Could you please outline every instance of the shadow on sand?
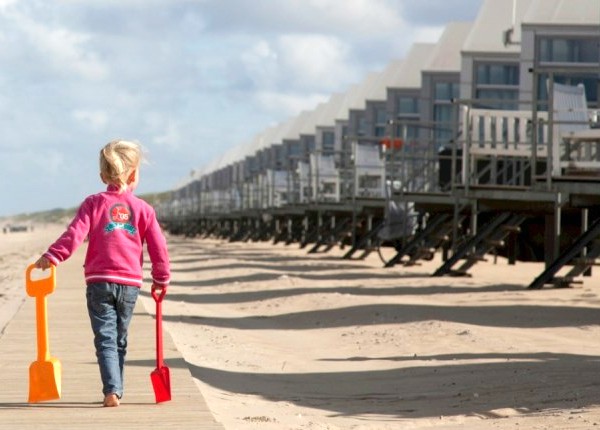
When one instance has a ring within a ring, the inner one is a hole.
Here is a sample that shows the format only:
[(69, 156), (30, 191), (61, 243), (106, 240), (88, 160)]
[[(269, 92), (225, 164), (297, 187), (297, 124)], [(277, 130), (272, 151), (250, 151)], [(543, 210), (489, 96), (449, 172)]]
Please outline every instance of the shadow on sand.
[[(370, 414), (395, 418), (417, 418), (459, 415), (490, 417), (500, 417), (502, 409), (511, 408), (526, 413), (562, 408), (571, 409), (598, 404), (597, 392), (600, 379), (597, 371), (600, 361), (598, 357), (565, 354), (535, 353), (513, 355), (467, 354), (420, 357), (394, 357), (394, 361), (415, 360), (415, 366), (388, 370), (316, 373), (249, 373), (220, 370), (188, 364), (194, 377), (216, 388), (245, 395), (255, 395), (274, 402), (288, 402), (301, 406), (330, 411), (332, 416), (345, 416)], [(486, 363), (468, 363), (468, 360), (496, 360)]]
[(387, 324), (402, 324), (429, 321), (440, 321), (491, 327), (526, 328), (574, 327), (596, 325), (600, 319), (600, 309), (591, 308), (560, 306), (528, 305), (459, 306), (448, 306), (405, 304), (371, 304), (330, 309), (304, 311), (268, 316), (264, 315), (232, 318), (224, 317), (183, 316), (172, 315), (164, 316), (164, 321), (173, 321), (244, 330), (301, 330), (338, 327), (367, 326)]

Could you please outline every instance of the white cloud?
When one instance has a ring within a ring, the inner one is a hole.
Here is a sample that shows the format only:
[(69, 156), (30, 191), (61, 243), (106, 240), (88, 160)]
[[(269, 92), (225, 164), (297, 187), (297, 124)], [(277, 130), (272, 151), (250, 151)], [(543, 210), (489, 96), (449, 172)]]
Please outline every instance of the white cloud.
[(14, 4), (18, 2), (18, 0), (0, 0), (0, 11), (1, 11)]
[(55, 69), (67, 74), (73, 71), (77, 72), (83, 78), (94, 81), (102, 80), (108, 77), (109, 71), (108, 67), (102, 62), (94, 52), (87, 51), (84, 45), (88, 41), (89, 37), (83, 34), (76, 33), (63, 28), (49, 28), (43, 25), (36, 23), (29, 22), (25, 29), (31, 39), (31, 44), (37, 47), (38, 51), (44, 54), (46, 60), (50, 62)]
[(53, 175), (65, 173), (64, 164), (65, 159), (62, 153), (51, 149), (25, 148), (20, 147), (4, 153), (2, 157), (7, 157), (8, 163), (3, 163), (4, 173), (10, 177), (14, 177), (25, 172), (29, 173), (36, 172), (36, 177), (41, 177), (44, 175)]
[(473, 20), (477, 13), (482, 0), (430, 0), (424, 1), (404, 0), (400, 0), (398, 4), (397, 10), (404, 16), (406, 21), (417, 27), (424, 26), (441, 26), (452, 21), (466, 21)]
[(220, 0), (205, 3), (199, 7), (206, 17), (206, 21), (211, 30), (216, 32), (223, 31), (229, 33), (238, 31), (244, 33), (300, 33), (343, 34), (347, 37), (356, 38), (384, 36), (403, 22), (396, 0), (321, 0), (289, 0), (283, 1), (261, 0), (248, 1), (244, 0)]
[(399, 13), (397, 6), (397, 2), (393, 1), (379, 0), (345, 0), (341, 8), (339, 0), (307, 0), (309, 1), (296, 0), (304, 6), (306, 2), (313, 9), (312, 12), (317, 19), (324, 28), (335, 28), (336, 32), (344, 31), (376, 38), (378, 34), (387, 34), (403, 24), (403, 20)]
[(37, 166), (39, 167), (38, 172), (46, 172), (49, 174), (65, 174), (64, 163), (64, 158), (63, 154), (55, 152), (49, 152), (45, 154), (38, 155), (36, 162)]
[(182, 133), (181, 128), (177, 121), (170, 119), (165, 121), (161, 121), (160, 120), (161, 124), (154, 127), (159, 129), (159, 134), (152, 138), (152, 143), (159, 146), (166, 147), (170, 149), (176, 149), (180, 148), (183, 141)]
[(340, 84), (346, 83), (357, 77), (357, 71), (349, 55), (351, 50), (349, 46), (341, 40), (335, 37), (319, 35), (295, 35), (283, 35), (278, 42), (282, 67), (282, 78), (285, 82), (285, 86), (313, 89), (327, 90), (339, 88)]
[(319, 103), (324, 102), (331, 96), (327, 94), (296, 94), (276, 92), (258, 92), (255, 96), (256, 101), (265, 110), (277, 113), (280, 118), (296, 115), (303, 110), (313, 110)]
[(267, 41), (263, 39), (254, 44), (247, 52), (243, 53), (242, 58), (249, 64), (256, 64), (264, 62), (266, 60), (277, 60), (277, 54), (272, 50)]
[[(272, 49), (267, 40), (261, 39), (256, 42), (247, 50), (243, 52), (240, 59), (243, 65), (243, 75), (248, 76), (255, 86), (260, 87), (269, 86), (277, 81), (277, 64), (279, 59), (276, 51)], [(239, 73), (239, 70), (235, 64), (231, 69), (233, 73)]]
[(3, 31), (3, 39), (24, 45), (25, 52), (20, 52), (21, 55), (26, 55), (27, 60), (36, 63), (47, 71), (47, 66), (64, 76), (77, 76), (87, 80), (97, 81), (107, 78), (109, 74), (109, 70), (107, 66), (89, 46), (90, 36), (84, 33), (72, 31), (66, 27), (37, 20), (15, 7), (3, 10), (3, 17), (9, 28)]
[(240, 59), (243, 66), (241, 71), (234, 60), (231, 69), (240, 76), (247, 76), (253, 84), (251, 90), (266, 91), (289, 91), (322, 92), (336, 90), (357, 79), (360, 74), (351, 55), (351, 48), (343, 41), (334, 37), (325, 35), (285, 34), (271, 41), (262, 39), (257, 41), (244, 52)]
[(99, 131), (104, 130), (108, 122), (108, 115), (105, 111), (91, 110), (75, 110), (72, 115), (75, 119), (83, 123), (88, 126), (91, 130), (95, 131)]

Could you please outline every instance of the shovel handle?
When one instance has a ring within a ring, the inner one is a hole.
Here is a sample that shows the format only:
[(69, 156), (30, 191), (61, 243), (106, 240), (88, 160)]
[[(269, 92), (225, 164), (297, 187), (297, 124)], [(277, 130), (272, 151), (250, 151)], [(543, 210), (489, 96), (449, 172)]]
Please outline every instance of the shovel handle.
[(162, 288), (159, 295), (153, 287), (151, 290), (151, 294), (156, 303), (156, 354), (157, 368), (162, 368), (164, 364), (163, 355), (163, 341), (162, 318), (162, 302), (164, 297), (166, 293), (166, 288)]
[(56, 283), (56, 271), (54, 266), (50, 266), (50, 276), (46, 278), (35, 280), (31, 279), (31, 274), (36, 265), (32, 264), (26, 268), (26, 290), (28, 295), (36, 298), (36, 320), (37, 342), (37, 353), (38, 361), (46, 361), (50, 359), (49, 346), (49, 341), (47, 315), (47, 303), (46, 296), (54, 291)]
[(56, 267), (53, 265), (50, 266), (50, 274), (48, 277), (40, 279), (32, 279), (31, 275), (34, 269), (36, 269), (35, 264), (30, 264), (26, 270), (26, 291), (29, 296), (34, 297), (44, 296), (50, 294), (55, 290), (56, 282)]
[(151, 294), (156, 303), (162, 302), (163, 298), (165, 297), (166, 291), (166, 287), (163, 287), (161, 290), (160, 294), (157, 294), (156, 290), (153, 287), (151, 290)]

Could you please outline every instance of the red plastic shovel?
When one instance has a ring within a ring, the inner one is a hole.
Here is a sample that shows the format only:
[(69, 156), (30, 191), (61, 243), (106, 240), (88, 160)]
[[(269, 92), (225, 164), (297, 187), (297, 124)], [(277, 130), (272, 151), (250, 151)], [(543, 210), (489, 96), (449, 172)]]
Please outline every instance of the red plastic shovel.
[(163, 344), (162, 321), (162, 301), (166, 293), (166, 288), (162, 288), (162, 291), (158, 295), (153, 287), (151, 293), (156, 303), (156, 339), (157, 361), (156, 369), (151, 374), (151, 379), (155, 395), (156, 403), (164, 402), (171, 400), (170, 373), (169, 368), (163, 363)]
[(31, 363), (29, 370), (29, 397), (28, 401), (32, 403), (59, 399), (61, 395), (61, 365), (59, 360), (50, 355), (49, 348), (47, 314), (47, 303), (46, 296), (55, 290), (56, 280), (56, 273), (54, 265), (50, 267), (50, 276), (46, 278), (35, 280), (31, 278), (31, 274), (35, 267), (33, 264), (27, 267), (26, 272), (26, 291), (28, 295), (36, 299), (37, 356), (37, 360)]

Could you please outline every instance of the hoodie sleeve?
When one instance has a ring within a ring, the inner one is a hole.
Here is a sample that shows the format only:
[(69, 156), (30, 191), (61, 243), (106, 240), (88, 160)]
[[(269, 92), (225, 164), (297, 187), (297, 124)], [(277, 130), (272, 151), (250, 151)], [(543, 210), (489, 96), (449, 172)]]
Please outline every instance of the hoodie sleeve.
[(69, 258), (81, 244), (88, 234), (90, 226), (90, 216), (88, 199), (80, 207), (77, 213), (66, 230), (48, 249), (43, 255), (51, 261), (55, 266)]
[(149, 226), (146, 235), (147, 248), (152, 266), (151, 273), (153, 282), (159, 285), (168, 286), (170, 279), (170, 265), (166, 241), (155, 215), (153, 209), (149, 221)]

